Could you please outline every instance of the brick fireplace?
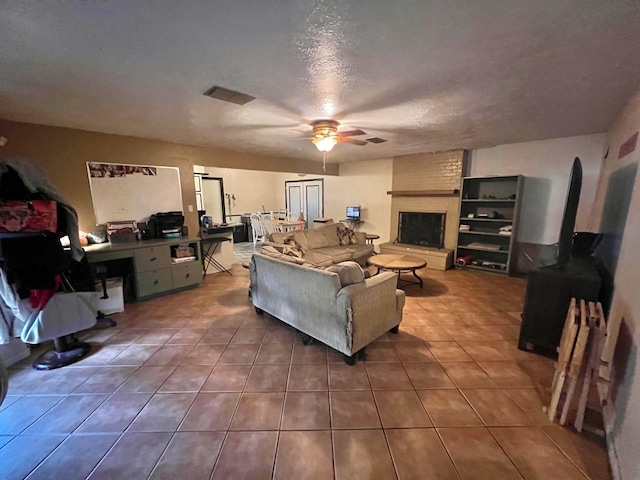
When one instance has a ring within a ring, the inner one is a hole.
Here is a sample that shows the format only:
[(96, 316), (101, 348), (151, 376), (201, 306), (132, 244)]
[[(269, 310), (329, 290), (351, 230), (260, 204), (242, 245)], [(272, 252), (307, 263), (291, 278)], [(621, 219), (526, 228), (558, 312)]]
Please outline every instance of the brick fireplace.
[[(391, 243), (381, 245), (381, 251), (402, 249), (412, 255), (423, 256), (420, 251), (427, 250), (426, 256), (432, 256), (431, 260), (426, 258), (430, 267), (445, 269), (450, 267), (457, 242), (460, 199), (459, 191), (467, 152), (462, 149), (444, 152), (426, 153), (398, 156), (393, 158), (392, 191), (390, 230)], [(416, 246), (397, 243), (400, 212), (431, 212), (445, 214), (443, 248), (439, 249), (431, 246)], [(437, 260), (433, 255), (447, 257), (444, 261)]]

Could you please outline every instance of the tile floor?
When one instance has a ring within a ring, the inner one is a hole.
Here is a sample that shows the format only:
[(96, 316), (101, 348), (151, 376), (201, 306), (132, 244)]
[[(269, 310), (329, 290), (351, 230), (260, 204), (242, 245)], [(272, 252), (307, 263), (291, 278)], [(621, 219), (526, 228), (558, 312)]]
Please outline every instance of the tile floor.
[(236, 264), (233, 277), (223, 274), (209, 275), (198, 289), (128, 306), (125, 313), (117, 315), (117, 328), (85, 332), (83, 336), (93, 344), (93, 355), (72, 366), (49, 372), (34, 371), (27, 360), (11, 368), (10, 393), (0, 409), (0, 477), (4, 479), (210, 479), (441, 479), (541, 479), (610, 478), (603, 442), (550, 423), (542, 412), (553, 373), (553, 361), (516, 350), (525, 280), (469, 271), (422, 271), (426, 287), (408, 286), (404, 319), (399, 334), (386, 334), (367, 348), (367, 360), (349, 368), (338, 354), (320, 344), (303, 345), (294, 331), (271, 317), (256, 315), (247, 296), (248, 272)]

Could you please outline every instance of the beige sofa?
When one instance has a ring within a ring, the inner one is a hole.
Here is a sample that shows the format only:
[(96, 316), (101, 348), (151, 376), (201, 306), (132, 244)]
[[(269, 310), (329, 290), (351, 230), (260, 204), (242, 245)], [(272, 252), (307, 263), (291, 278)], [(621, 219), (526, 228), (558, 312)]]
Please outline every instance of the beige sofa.
[(300, 265), (269, 256), (255, 253), (249, 265), (250, 275), (250, 296), (257, 313), (267, 312), (276, 318), (292, 326), (304, 334), (320, 341), (345, 355), (345, 361), (351, 365), (355, 362), (357, 353), (370, 343), (388, 331), (396, 332), (401, 321), (406, 293), (396, 288), (397, 276), (391, 272), (384, 272), (366, 279), (362, 268), (352, 261), (323, 268), (310, 265)]
[(269, 240), (265, 245), (276, 247), (284, 245), (286, 237), (292, 236), (301, 248), (300, 263), (309, 263), (319, 266), (327, 266), (346, 261), (354, 261), (365, 267), (367, 258), (374, 254), (374, 246), (366, 244), (366, 234), (362, 232), (353, 232), (355, 243), (340, 245), (339, 230), (345, 231), (346, 227), (341, 223), (330, 223), (314, 229), (280, 233), (272, 233)]

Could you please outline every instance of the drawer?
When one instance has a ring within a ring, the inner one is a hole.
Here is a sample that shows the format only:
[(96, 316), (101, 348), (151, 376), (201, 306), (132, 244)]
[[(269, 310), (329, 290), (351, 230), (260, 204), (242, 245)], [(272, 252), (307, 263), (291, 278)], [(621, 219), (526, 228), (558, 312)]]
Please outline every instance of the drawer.
[(136, 249), (134, 255), (136, 272), (138, 273), (163, 268), (171, 267), (171, 257), (169, 247), (165, 246), (158, 247), (151, 247)]
[(179, 288), (200, 283), (202, 279), (202, 264), (198, 261), (194, 261), (173, 265), (172, 270), (173, 288)]
[(136, 276), (137, 282), (137, 297), (143, 297), (167, 291), (173, 289), (172, 272), (171, 268), (165, 268), (163, 269), (153, 270), (141, 273)]

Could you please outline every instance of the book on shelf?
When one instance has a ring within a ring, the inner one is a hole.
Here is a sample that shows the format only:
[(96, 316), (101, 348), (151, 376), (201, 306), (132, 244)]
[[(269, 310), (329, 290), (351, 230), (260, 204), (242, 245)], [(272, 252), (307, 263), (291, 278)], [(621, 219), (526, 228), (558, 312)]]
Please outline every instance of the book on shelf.
[(485, 250), (493, 251), (497, 251), (501, 250), (501, 246), (499, 245), (487, 243), (479, 242), (472, 242), (467, 245), (468, 247), (484, 249)]

